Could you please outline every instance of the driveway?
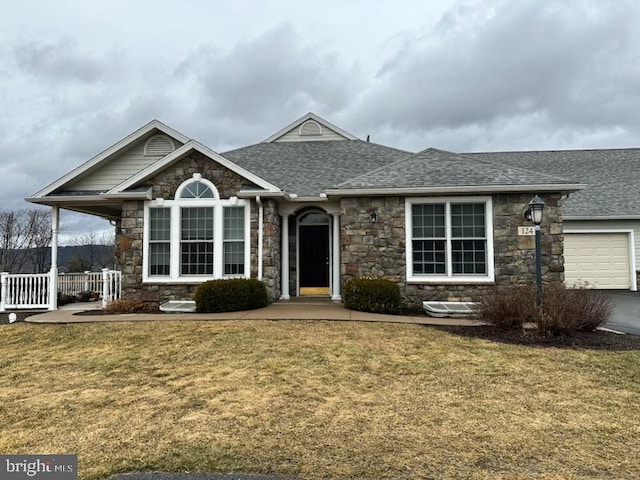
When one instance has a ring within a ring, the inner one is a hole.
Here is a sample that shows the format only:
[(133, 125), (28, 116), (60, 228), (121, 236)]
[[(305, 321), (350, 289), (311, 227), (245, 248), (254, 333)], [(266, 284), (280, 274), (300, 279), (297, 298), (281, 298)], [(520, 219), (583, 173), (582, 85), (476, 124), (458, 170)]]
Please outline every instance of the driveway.
[(614, 312), (610, 321), (606, 322), (603, 326), (616, 330), (635, 335), (640, 335), (640, 292), (622, 291), (601, 291), (611, 300), (615, 307)]

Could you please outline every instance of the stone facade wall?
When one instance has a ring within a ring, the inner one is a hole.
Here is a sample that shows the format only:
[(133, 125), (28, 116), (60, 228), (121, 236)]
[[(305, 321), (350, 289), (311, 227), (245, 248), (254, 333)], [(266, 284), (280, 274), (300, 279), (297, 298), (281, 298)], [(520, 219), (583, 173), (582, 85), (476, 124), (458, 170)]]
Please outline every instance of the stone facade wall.
[[(346, 198), (341, 200), (341, 267), (343, 284), (354, 276), (369, 275), (382, 276), (399, 283), (402, 297), (410, 308), (420, 308), (423, 300), (444, 301), (477, 301), (489, 285), (485, 284), (462, 284), (450, 285), (422, 283), (406, 283), (406, 273), (405, 200), (401, 197), (373, 197), (369, 198)], [(533, 194), (493, 195), (495, 285), (535, 284), (535, 254), (533, 237), (518, 237), (517, 227), (527, 224), (522, 215)], [(564, 281), (561, 194), (545, 194), (544, 199), (546, 204), (541, 232), (541, 249), (543, 282)], [(377, 214), (377, 223), (371, 223), (370, 215), (374, 210)]]
[[(198, 284), (187, 284), (142, 282), (143, 273), (144, 215), (144, 201), (129, 201), (123, 203), (121, 220), (116, 224), (116, 258), (118, 267), (123, 273), (123, 296), (140, 298), (148, 302), (161, 303), (168, 300), (192, 298)], [(184, 182), (190, 179), (194, 173), (200, 173), (204, 179), (211, 181), (218, 189), (221, 199), (236, 196), (241, 187), (254, 186), (249, 181), (199, 153), (195, 153), (165, 169), (148, 182), (152, 187), (152, 198), (174, 199), (177, 188)], [(279, 263), (280, 259), (280, 222), (275, 201), (270, 199), (263, 202), (265, 219), (265, 232), (263, 240), (263, 279), (271, 301), (280, 295)], [(253, 199), (251, 203), (250, 234), (250, 249), (251, 253), (250, 268), (251, 277), (257, 277), (258, 207)]]
[[(273, 199), (263, 200), (264, 210), (263, 260), (263, 281), (266, 286), (272, 301), (278, 299), (281, 294), (281, 278), (280, 274), (281, 264), (281, 251), (280, 247), (281, 237), (281, 218), (278, 213), (277, 204)], [(257, 258), (257, 248), (254, 256), (252, 247), (252, 258)], [(257, 233), (257, 223), (255, 230)], [(257, 259), (255, 262), (257, 268)]]

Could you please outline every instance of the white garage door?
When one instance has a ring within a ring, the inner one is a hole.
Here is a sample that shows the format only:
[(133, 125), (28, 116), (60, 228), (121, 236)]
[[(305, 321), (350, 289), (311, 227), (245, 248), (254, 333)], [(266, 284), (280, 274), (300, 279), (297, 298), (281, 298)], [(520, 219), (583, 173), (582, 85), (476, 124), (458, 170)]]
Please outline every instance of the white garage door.
[(629, 235), (625, 233), (574, 233), (565, 235), (564, 251), (565, 271), (565, 284), (570, 285), (583, 285), (586, 281), (589, 287), (601, 289), (627, 289), (631, 288), (630, 279)]

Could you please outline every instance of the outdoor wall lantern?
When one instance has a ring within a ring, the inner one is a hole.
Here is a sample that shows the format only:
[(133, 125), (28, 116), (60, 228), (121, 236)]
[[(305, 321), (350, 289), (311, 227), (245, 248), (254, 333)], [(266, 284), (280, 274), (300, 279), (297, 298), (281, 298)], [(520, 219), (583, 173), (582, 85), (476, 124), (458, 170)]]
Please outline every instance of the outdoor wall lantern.
[(541, 306), (542, 298), (542, 283), (541, 262), (540, 239), (540, 225), (542, 221), (545, 202), (536, 194), (529, 203), (527, 208), (524, 213), (524, 217), (525, 219), (534, 223), (535, 237), (535, 250), (536, 272), (537, 302), (539, 307)]
[(375, 224), (376, 222), (377, 224), (378, 217), (377, 213), (374, 211), (373, 210), (370, 214), (370, 222)]

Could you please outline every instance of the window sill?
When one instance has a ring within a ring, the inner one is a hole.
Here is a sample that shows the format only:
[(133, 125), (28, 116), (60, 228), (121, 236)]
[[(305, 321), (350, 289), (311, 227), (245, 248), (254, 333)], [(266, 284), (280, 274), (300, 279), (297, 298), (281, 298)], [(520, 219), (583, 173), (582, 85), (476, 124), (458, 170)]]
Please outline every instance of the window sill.
[(407, 284), (453, 285), (460, 285), (462, 284), (466, 285), (470, 284), (473, 285), (477, 284), (482, 285), (491, 284), (495, 283), (495, 277), (478, 277), (468, 276), (452, 277), (430, 276), (413, 276), (407, 278)]
[(212, 276), (194, 277), (186, 277), (176, 278), (160, 277), (156, 278), (152, 277), (144, 277), (142, 283), (146, 285), (161, 284), (173, 284), (177, 285), (186, 284), (200, 284), (212, 280), (224, 279), (243, 278), (250, 278), (243, 275), (230, 275), (217, 278)]

